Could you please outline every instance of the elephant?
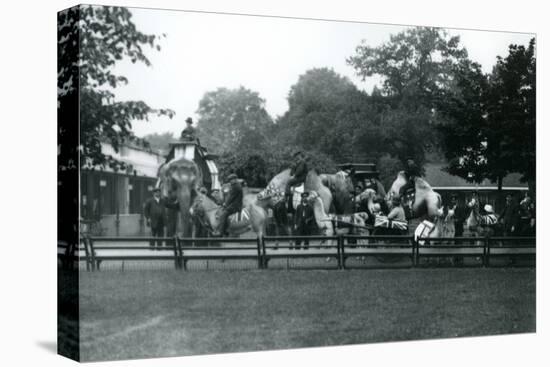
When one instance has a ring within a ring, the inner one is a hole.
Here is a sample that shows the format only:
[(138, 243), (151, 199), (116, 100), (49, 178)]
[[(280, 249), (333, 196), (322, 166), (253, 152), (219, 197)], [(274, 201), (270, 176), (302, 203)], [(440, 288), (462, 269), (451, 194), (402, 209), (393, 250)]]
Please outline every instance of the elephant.
[(198, 189), (202, 184), (202, 174), (196, 163), (190, 160), (183, 158), (178, 158), (159, 166), (158, 175), (157, 187), (160, 188), (163, 201), (168, 205), (175, 205), (179, 210), (176, 232), (184, 237), (191, 237), (193, 228), (192, 223), (191, 216), (189, 211), (193, 201), (197, 196)]

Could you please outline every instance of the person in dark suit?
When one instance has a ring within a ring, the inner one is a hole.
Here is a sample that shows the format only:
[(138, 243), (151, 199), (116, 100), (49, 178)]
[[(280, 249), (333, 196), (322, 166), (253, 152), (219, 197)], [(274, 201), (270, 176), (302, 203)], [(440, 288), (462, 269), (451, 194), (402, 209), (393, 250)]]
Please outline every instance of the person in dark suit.
[(411, 189), (415, 189), (415, 179), (421, 176), (421, 172), (420, 168), (413, 159), (409, 158), (406, 163), (404, 172), (407, 182), (407, 183), (400, 188), (399, 193), (400, 197), (407, 193), (407, 191)]
[[(313, 208), (307, 200), (309, 194), (305, 192), (301, 194), (301, 203), (297, 206), (296, 211), (294, 218), (294, 225), (295, 235), (302, 236), (308, 236), (312, 234), (315, 225)], [(300, 249), (301, 244), (301, 240), (297, 240), (295, 244), (296, 250)], [(309, 240), (305, 238), (304, 243), (304, 249), (308, 249), (309, 245)]]
[(466, 209), (464, 205), (459, 202), (457, 193), (451, 196), (451, 203), (447, 210), (454, 210), (454, 219), (455, 233), (455, 237), (463, 237), (464, 223), (467, 217)]
[(224, 201), (219, 219), (220, 223), (220, 228), (219, 232), (223, 237), (225, 235), (228, 227), (228, 218), (231, 214), (236, 213), (242, 210), (243, 190), (238, 178), (236, 174), (231, 174), (228, 176), (228, 180), (231, 186), (227, 195)]
[(185, 121), (187, 125), (185, 129), (183, 130), (181, 134), (180, 139), (184, 141), (194, 141), (196, 137), (196, 129), (192, 126), (193, 122), (191, 118), (189, 116)]
[(502, 209), (499, 214), (499, 221), (502, 226), (504, 236), (513, 236), (515, 233), (518, 226), (519, 212), (519, 208), (513, 201), (512, 194), (507, 194), (505, 199), (505, 203)]
[[(160, 189), (156, 188), (153, 191), (153, 197), (147, 200), (144, 206), (144, 215), (146, 219), (147, 226), (151, 227), (151, 237), (164, 237), (164, 227), (166, 223), (166, 211), (165, 206), (161, 199), (160, 194)], [(162, 245), (162, 240), (155, 240), (150, 241), (150, 246), (155, 250), (155, 241), (157, 246), (159, 249)]]

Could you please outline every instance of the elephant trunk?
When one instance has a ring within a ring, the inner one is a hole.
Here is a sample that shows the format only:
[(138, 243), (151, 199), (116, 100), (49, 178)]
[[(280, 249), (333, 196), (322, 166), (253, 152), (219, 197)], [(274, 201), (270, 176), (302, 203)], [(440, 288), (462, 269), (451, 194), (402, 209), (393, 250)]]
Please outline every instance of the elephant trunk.
[(177, 197), (179, 205), (180, 213), (177, 231), (183, 235), (183, 237), (192, 237), (192, 224), (190, 211), (192, 195), (192, 191), (190, 187), (186, 185), (183, 185), (178, 188), (177, 193)]

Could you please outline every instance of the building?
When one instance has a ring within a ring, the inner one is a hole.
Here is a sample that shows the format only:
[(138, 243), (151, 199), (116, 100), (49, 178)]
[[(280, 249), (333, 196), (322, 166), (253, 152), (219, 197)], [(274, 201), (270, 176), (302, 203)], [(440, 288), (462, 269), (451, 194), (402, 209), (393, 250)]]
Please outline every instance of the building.
[(97, 235), (112, 236), (132, 236), (147, 235), (148, 231), (143, 216), (143, 206), (146, 200), (152, 196), (152, 191), (157, 183), (157, 173), (160, 165), (174, 158), (184, 157), (195, 161), (203, 173), (203, 185), (209, 189), (220, 188), (218, 177), (218, 170), (213, 160), (214, 156), (207, 153), (206, 149), (194, 141), (170, 143), (170, 153), (166, 157), (161, 154), (131, 143), (125, 143), (117, 153), (109, 143), (102, 142), (101, 146), (103, 154), (112, 156), (116, 160), (125, 164), (127, 169), (120, 170), (104, 167), (82, 167), (80, 174), (80, 203), (81, 217), (84, 222), (91, 224), (92, 232)]
[(471, 183), (460, 177), (451, 175), (444, 170), (446, 163), (426, 163), (424, 167), (425, 171), (424, 178), (430, 185), (431, 187), (441, 195), (444, 203), (448, 203), (452, 194), (457, 194), (460, 200), (468, 200), (473, 192), (477, 192), (481, 202), (493, 205), (498, 210), (498, 206), (503, 202), (503, 197), (507, 194), (511, 194), (518, 200), (528, 189), (528, 185), (520, 181), (521, 175), (517, 173), (512, 173), (503, 178), (502, 190), (499, 195), (497, 184), (491, 182), (487, 179), (480, 183)]
[(94, 232), (103, 235), (136, 235), (143, 234), (145, 230), (142, 214), (144, 201), (149, 197), (156, 183), (158, 167), (164, 162), (164, 157), (160, 154), (133, 144), (123, 144), (117, 153), (109, 143), (101, 142), (102, 154), (111, 156), (115, 159), (126, 164), (126, 170), (116, 170), (106, 167), (83, 167), (80, 174), (81, 202), (81, 218), (87, 221), (98, 224)]

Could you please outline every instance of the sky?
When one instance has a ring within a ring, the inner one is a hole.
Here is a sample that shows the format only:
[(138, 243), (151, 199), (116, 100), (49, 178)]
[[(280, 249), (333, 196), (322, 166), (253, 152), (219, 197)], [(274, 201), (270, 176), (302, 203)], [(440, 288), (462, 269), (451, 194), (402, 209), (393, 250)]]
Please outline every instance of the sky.
[[(389, 41), (391, 35), (402, 31), (407, 27), (400, 25), (327, 21), (187, 12), (168, 10), (132, 9), (134, 23), (140, 32), (167, 36), (160, 41), (161, 51), (146, 49), (146, 53), (152, 64), (150, 68), (140, 63), (133, 64), (127, 60), (120, 61), (115, 67), (114, 73), (127, 76), (129, 84), (114, 90), (117, 100), (142, 100), (154, 108), (168, 108), (177, 112), (173, 118), (152, 116), (148, 121), (134, 121), (133, 132), (140, 137), (152, 133), (173, 132), (177, 137), (185, 125), (184, 120), (190, 116), (196, 122), (199, 102), (205, 93), (221, 87), (236, 88), (243, 86), (259, 93), (266, 102), (266, 109), (273, 118), (283, 114), (288, 108), (287, 97), (291, 86), (296, 83), (300, 75), (313, 68), (328, 67), (347, 77), (359, 88), (370, 92), (375, 85), (380, 84), (381, 78), (374, 76), (363, 81), (346, 62), (363, 40), (370, 46), (377, 46)], [(527, 45), (533, 35), (524, 33), (446, 29), (452, 35), (459, 35), (472, 60), (481, 64), (484, 72), (490, 72), (496, 61), (497, 55), (505, 57), (510, 43)]]

